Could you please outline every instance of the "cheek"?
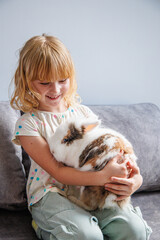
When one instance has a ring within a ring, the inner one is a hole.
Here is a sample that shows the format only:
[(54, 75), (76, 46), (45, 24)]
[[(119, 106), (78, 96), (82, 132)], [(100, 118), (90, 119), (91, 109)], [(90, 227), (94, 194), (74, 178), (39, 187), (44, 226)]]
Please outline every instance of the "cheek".
[(36, 83), (33, 81), (31, 82), (31, 86), (35, 92), (36, 91), (37, 91)]
[(39, 93), (41, 93), (41, 90), (39, 85), (34, 81), (33, 80), (32, 85), (33, 90)]
[(45, 95), (48, 90), (48, 88), (43, 86), (39, 86), (38, 88), (38, 92), (42, 95)]
[(63, 86), (63, 90), (66, 94), (69, 90), (70, 86), (70, 82), (69, 81), (64, 85)]
[(33, 84), (33, 88), (35, 91), (41, 95), (44, 95), (47, 89), (47, 88), (42, 85), (38, 84)]

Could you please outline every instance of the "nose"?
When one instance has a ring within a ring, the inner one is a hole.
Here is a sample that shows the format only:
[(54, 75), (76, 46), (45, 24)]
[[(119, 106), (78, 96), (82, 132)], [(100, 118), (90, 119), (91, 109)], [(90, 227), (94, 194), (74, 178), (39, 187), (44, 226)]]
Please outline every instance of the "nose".
[(60, 88), (58, 82), (51, 82), (50, 86), (50, 90), (54, 92), (54, 93), (58, 93), (60, 90)]

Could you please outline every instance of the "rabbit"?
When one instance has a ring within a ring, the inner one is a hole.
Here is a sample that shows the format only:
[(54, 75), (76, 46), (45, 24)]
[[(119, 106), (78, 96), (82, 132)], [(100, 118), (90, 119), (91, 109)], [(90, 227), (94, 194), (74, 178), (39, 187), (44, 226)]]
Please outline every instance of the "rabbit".
[[(125, 158), (128, 158), (133, 161), (138, 160), (133, 150), (131, 143), (121, 134), (111, 129), (107, 128), (101, 126), (101, 121), (98, 119), (81, 119), (83, 120), (76, 119), (71, 120), (67, 121), (61, 124), (56, 130), (49, 140), (49, 144), (50, 150), (56, 160), (68, 166), (76, 168), (82, 171), (98, 171), (104, 168), (107, 163), (118, 154), (122, 151)], [(114, 194), (108, 191), (102, 186), (81, 186), (77, 187), (73, 186), (67, 186), (66, 194), (69, 199), (77, 204), (87, 210), (92, 210), (117, 207), (123, 207), (127, 206), (130, 202), (130, 197), (124, 200), (118, 202), (114, 201), (117, 196)]]

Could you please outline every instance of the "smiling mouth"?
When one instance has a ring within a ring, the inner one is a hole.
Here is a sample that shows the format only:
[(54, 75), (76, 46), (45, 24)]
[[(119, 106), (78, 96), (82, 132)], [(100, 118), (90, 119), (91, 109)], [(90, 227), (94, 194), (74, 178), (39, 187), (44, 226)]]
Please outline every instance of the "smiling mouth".
[(45, 96), (51, 100), (56, 100), (61, 96), (59, 95), (54, 97), (49, 96)]

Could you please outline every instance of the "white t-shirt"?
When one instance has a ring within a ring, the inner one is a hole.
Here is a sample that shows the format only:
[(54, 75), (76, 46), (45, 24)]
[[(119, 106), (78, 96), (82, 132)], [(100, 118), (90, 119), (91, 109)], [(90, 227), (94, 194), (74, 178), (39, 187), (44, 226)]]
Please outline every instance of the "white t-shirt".
[[(47, 141), (54, 133), (57, 127), (62, 123), (68, 119), (75, 118), (84, 118), (93, 117), (97, 118), (97, 116), (87, 107), (83, 105), (78, 104), (74, 107), (69, 107), (66, 112), (60, 113), (56, 113), (41, 111), (35, 111), (26, 113), (19, 118), (16, 124), (15, 129), (14, 136), (12, 140), (14, 143), (20, 145), (20, 142), (18, 136), (41, 136)], [(35, 162), (31, 158), (31, 165), (27, 183), (27, 190), (28, 206), (31, 206), (37, 202), (49, 191), (58, 192), (65, 195), (63, 185), (51, 176), (44, 170)]]

